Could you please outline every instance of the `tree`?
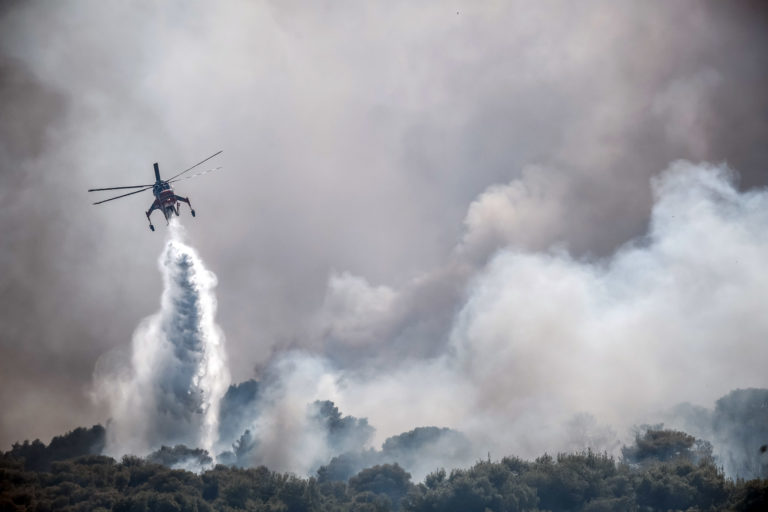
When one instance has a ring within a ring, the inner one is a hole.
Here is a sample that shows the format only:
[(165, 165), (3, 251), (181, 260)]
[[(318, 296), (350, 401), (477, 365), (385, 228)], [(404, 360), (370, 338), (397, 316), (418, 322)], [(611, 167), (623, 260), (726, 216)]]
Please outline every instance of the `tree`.
[(696, 440), (693, 436), (681, 431), (648, 428), (643, 435), (637, 434), (635, 440), (635, 444), (631, 446), (624, 446), (621, 451), (625, 463), (637, 465), (645, 465), (657, 462), (665, 462), (680, 458), (690, 461), (695, 461), (699, 459), (701, 454), (696, 450), (700, 447), (706, 452), (708, 446), (711, 454), (711, 445), (696, 445)]
[(387, 496), (391, 501), (395, 510), (400, 509), (400, 501), (407, 493), (411, 487), (410, 477), (412, 476), (404, 470), (397, 464), (385, 464), (376, 466), (364, 470), (349, 479), (349, 487), (352, 492), (357, 493), (369, 492)]

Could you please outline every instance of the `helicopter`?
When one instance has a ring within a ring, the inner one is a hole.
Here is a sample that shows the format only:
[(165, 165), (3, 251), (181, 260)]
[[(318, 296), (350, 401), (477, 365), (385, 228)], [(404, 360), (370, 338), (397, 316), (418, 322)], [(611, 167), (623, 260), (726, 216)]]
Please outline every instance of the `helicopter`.
[(221, 150), (166, 180), (161, 180), (158, 162), (154, 164), (154, 171), (156, 180), (154, 184), (100, 188), (89, 189), (88, 192), (127, 189), (140, 189), (128, 193), (92, 203), (96, 205), (142, 192), (152, 189), (155, 199), (149, 209), (145, 213), (149, 222), (149, 227), (151, 231), (155, 230), (150, 217), (153, 210), (159, 210), (163, 213), (167, 224), (173, 215), (179, 216), (180, 202), (186, 203), (190, 208), (191, 214), (194, 218), (197, 212), (192, 208), (189, 198), (176, 195), (171, 187), (171, 183), (200, 176), (222, 168), (220, 167), (204, 170), (188, 176), (180, 177), (223, 152)]

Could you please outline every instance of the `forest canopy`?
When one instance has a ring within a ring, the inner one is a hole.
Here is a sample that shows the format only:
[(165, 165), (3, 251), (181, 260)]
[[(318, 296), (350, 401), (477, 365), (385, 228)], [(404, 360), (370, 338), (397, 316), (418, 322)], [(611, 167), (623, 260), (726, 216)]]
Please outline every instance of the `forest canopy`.
[[(205, 457), (200, 451), (181, 446), (165, 447), (146, 458), (126, 456), (119, 461), (92, 452), (103, 444), (104, 428), (96, 425), (90, 429), (79, 428), (44, 445), (39, 441), (20, 443), (0, 456), (0, 511), (8, 511), (186, 511), (335, 511), (486, 512), (548, 511), (764, 510), (768, 503), (768, 479), (734, 480), (726, 478), (711, 456), (711, 446), (681, 431), (648, 429), (622, 450), (621, 459), (591, 451), (545, 455), (531, 461), (509, 456), (497, 461), (479, 461), (468, 469), (436, 469), (421, 482), (413, 482), (410, 474), (398, 464), (379, 464), (363, 469), (348, 479), (337, 480), (315, 476), (307, 478), (270, 471), (267, 467), (246, 468), (218, 465), (199, 474), (162, 465), (180, 456)], [(413, 435), (392, 442), (407, 442)]]

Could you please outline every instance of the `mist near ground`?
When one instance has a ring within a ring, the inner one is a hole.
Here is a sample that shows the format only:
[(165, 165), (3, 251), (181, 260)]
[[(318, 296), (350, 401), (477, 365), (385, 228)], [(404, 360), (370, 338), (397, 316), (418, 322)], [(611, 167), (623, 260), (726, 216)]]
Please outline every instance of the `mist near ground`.
[[(194, 201), (198, 217), (182, 219), (191, 243), (218, 278), (217, 296), (231, 382), (258, 381), (267, 416), (240, 419), (276, 441), (290, 435), (320, 457), (327, 455), (306, 418), (306, 406), (325, 400), (376, 428), (365, 445), (376, 449), (391, 437), (424, 425), (456, 429), (472, 440), (475, 452), (526, 455), (588, 443), (613, 449), (635, 421), (646, 423), (681, 401), (705, 407), (735, 388), (765, 388), (763, 339), (765, 178), (768, 123), (766, 12), (757, 2), (596, 2), (492, 2), (463, 5), (253, 2), (223, 4), (5, 3), (0, 10), (0, 184), (1, 402), (0, 440), (7, 445), (24, 437), (49, 437), (80, 425), (105, 421), (112, 413), (104, 402), (93, 404), (93, 371), (114, 353), (127, 351), (140, 320), (156, 312), (163, 285), (155, 263), (166, 241), (146, 228), (147, 197), (138, 196), (95, 207), (85, 189), (151, 181), (153, 161), (167, 177), (221, 148), (221, 170), (178, 187)], [(288, 449), (259, 455), (279, 469), (302, 469), (300, 453)]]

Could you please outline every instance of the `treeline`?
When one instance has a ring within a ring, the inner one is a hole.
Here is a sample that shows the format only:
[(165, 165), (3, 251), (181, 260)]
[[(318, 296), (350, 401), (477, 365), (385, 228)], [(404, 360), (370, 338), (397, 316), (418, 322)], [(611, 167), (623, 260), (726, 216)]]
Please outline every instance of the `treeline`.
[(73, 437), (63, 436), (47, 447), (25, 442), (0, 456), (0, 511), (114, 511), (118, 512), (229, 511), (356, 511), (464, 512), (507, 511), (722, 511), (768, 510), (768, 480), (733, 481), (726, 478), (711, 456), (711, 447), (684, 433), (666, 430), (649, 430), (638, 436), (634, 445), (626, 447), (620, 460), (590, 451), (575, 454), (545, 455), (531, 462), (510, 456), (496, 462), (482, 460), (469, 469), (438, 470), (428, 475), (422, 483), (413, 483), (410, 474), (396, 464), (384, 464), (365, 469), (346, 480), (332, 480), (325, 471), (310, 479), (273, 472), (264, 467), (244, 469), (219, 465), (199, 475), (128, 455), (118, 462), (102, 455), (84, 455), (64, 460), (53, 460), (78, 449), (92, 450), (88, 443), (102, 431), (78, 429)]
[(106, 431), (102, 425), (96, 425), (89, 429), (80, 427), (64, 435), (54, 437), (47, 446), (38, 439), (32, 442), (14, 443), (11, 450), (3, 455), (7, 459), (23, 461), (24, 469), (36, 471), (46, 471), (50, 469), (52, 462), (74, 458), (86, 455), (99, 455), (106, 445)]

